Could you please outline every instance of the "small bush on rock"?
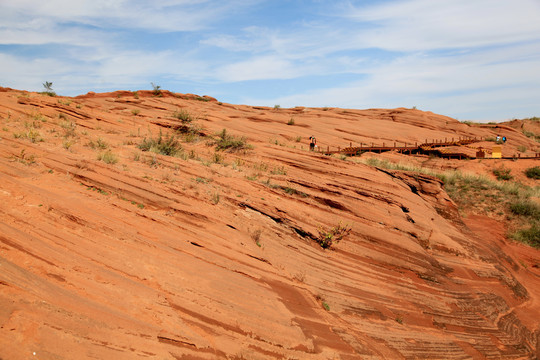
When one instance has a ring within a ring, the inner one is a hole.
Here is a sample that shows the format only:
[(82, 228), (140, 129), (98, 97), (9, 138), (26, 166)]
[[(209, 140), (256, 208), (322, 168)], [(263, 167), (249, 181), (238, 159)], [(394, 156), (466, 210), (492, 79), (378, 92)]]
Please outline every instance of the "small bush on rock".
[(497, 180), (510, 180), (514, 177), (511, 175), (510, 176), (511, 170), (511, 169), (510, 169), (502, 167), (491, 170), (495, 176), (496, 176)]
[(245, 137), (238, 137), (231, 135), (227, 133), (226, 129), (223, 129), (219, 135), (218, 139), (215, 142), (216, 146), (216, 150), (238, 151), (252, 149), (252, 145), (248, 144)]
[(526, 216), (534, 218), (540, 218), (540, 206), (534, 202), (529, 200), (519, 200), (510, 204), (510, 210), (516, 215)]
[(525, 243), (531, 246), (536, 248), (540, 248), (540, 224), (534, 224), (528, 229), (522, 229), (510, 235), (513, 239)]
[(175, 156), (183, 150), (181, 145), (174, 135), (168, 135), (164, 138), (161, 131), (157, 139), (149, 138), (144, 138), (142, 143), (137, 146), (143, 151), (148, 151), (158, 153), (164, 155), (171, 156)]
[(333, 227), (326, 229), (319, 225), (318, 231), (319, 235), (317, 239), (318, 244), (324, 249), (332, 247), (334, 243), (336, 243), (343, 239), (345, 236), (349, 235), (352, 229), (348, 224), (343, 224), (340, 220), (339, 224)]
[(525, 171), (525, 175), (529, 178), (534, 179), (540, 179), (540, 166), (534, 166), (536, 167), (529, 168)]

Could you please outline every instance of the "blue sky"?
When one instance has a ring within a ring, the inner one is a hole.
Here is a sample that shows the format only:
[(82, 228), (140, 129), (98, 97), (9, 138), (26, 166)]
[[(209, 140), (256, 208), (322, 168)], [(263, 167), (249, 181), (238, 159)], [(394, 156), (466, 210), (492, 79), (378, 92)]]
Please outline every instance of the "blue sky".
[(233, 0), (229, 1), (199, 0), (47, 0), (0, 0), (0, 86), (41, 92), (43, 82), (51, 81), (57, 94), (72, 96), (96, 91), (152, 89), (151, 82), (173, 92), (209, 95), (228, 103), (287, 107), (304, 106), (358, 108), (376, 108), (415, 107), (464, 120), (496, 121), (517, 118), (540, 116), (540, 0), (349, 0)]

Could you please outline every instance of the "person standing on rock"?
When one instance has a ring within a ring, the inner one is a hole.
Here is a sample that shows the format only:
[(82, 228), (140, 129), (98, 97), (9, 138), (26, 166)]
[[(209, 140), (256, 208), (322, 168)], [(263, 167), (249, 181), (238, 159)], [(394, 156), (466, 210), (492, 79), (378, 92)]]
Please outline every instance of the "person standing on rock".
[(309, 140), (310, 139), (311, 140), (310, 145), (310, 151), (314, 151), (316, 146), (316, 140), (314, 136), (310, 136)]

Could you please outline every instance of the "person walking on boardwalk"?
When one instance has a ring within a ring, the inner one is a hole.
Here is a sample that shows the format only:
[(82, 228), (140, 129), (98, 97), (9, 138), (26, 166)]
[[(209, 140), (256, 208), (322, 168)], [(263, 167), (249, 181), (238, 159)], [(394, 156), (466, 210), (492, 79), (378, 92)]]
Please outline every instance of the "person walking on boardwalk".
[(310, 143), (310, 151), (314, 151), (316, 146), (316, 140), (314, 136), (310, 136), (310, 138), (309, 138), (311, 142)]

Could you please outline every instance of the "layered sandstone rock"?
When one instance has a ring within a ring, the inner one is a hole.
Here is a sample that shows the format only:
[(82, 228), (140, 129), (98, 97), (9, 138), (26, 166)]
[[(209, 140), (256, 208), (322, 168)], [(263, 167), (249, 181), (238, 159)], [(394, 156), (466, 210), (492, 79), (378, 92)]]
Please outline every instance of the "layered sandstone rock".
[[(481, 218), (462, 218), (439, 180), (425, 175), (385, 170), (308, 151), (309, 136), (315, 136), (320, 146), (389, 141), (419, 142), (426, 138), (490, 135), (494, 130), (468, 126), (449, 118), (416, 110), (275, 109), (217, 103), (214, 99), (168, 93), (160, 98), (148, 93), (91, 94), (75, 98), (51, 97), (5, 89), (0, 94), (0, 270), (0, 359), (136, 359), (266, 359), (533, 359), (539, 355), (539, 294), (538, 251), (505, 241), (503, 225)], [(217, 159), (206, 137), (184, 145), (185, 157), (171, 157), (141, 152), (136, 146), (144, 139), (168, 132), (179, 122), (172, 114), (182, 108), (197, 116), (201, 134), (213, 135), (225, 127), (232, 134), (246, 137), (255, 148), (244, 153), (219, 153)], [(319, 227), (331, 227), (341, 222), (351, 225), (352, 233), (329, 251), (315, 244)], [(96, 159), (101, 150), (91, 147), (99, 138), (120, 161), (110, 165)], [(29, 130), (34, 129), (44, 141), (30, 142)], [(534, 147), (525, 136), (516, 140)]]

